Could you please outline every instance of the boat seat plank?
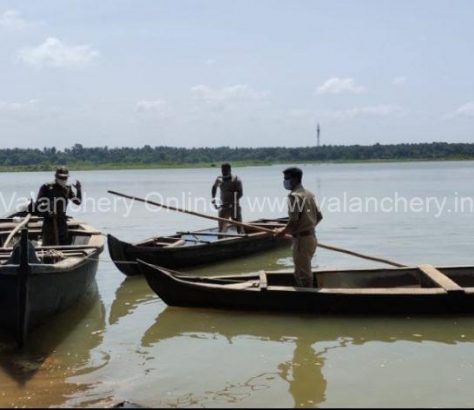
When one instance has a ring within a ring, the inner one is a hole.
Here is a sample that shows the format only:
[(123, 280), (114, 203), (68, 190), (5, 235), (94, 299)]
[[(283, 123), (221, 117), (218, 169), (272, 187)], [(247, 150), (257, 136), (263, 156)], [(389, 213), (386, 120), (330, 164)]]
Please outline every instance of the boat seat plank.
[[(94, 250), (101, 247), (102, 246), (90, 245), (49, 245), (47, 246), (37, 246), (35, 247), (35, 251), (47, 250), (51, 250), (51, 249), (59, 251), (76, 250)], [(8, 253), (12, 251), (14, 247), (8, 247), (6, 248), (0, 248), (0, 254), (4, 253)]]
[(358, 295), (427, 295), (435, 295), (446, 294), (446, 290), (438, 288), (423, 288), (415, 287), (411, 288), (405, 287), (398, 288), (399, 287), (395, 288), (325, 288), (317, 289), (318, 293), (329, 294)]
[(276, 221), (274, 222), (258, 222), (246, 223), (249, 225), (261, 226), (274, 225), (278, 225), (285, 226), (286, 224), (287, 223)]
[[(30, 221), (27, 225), (29, 230), (32, 229), (41, 229), (43, 224), (43, 220), (41, 220), (37, 222), (32, 222)], [(0, 229), (3, 230), (10, 230), (14, 228), (19, 224), (17, 223), (0, 223)], [(75, 227), (79, 227), (81, 224), (77, 222), (68, 222), (67, 225), (70, 228)]]
[(178, 231), (177, 234), (182, 235), (200, 236), (200, 235), (204, 236), (235, 237), (247, 237), (248, 235), (249, 234), (244, 234), (220, 232), (215, 231), (217, 232), (202, 231), (204, 232), (196, 231)]
[(267, 290), (268, 283), (267, 282), (267, 276), (265, 272), (265, 271), (261, 270), (263, 271), (259, 271), (259, 284), (260, 290)]
[(160, 241), (156, 241), (152, 244), (155, 245), (160, 246), (167, 247), (173, 243), (169, 242), (164, 242)]
[(259, 281), (257, 280), (252, 280), (250, 281), (246, 281), (244, 282), (231, 284), (227, 285), (222, 285), (226, 288), (237, 289), (243, 289), (255, 287), (259, 285)]
[(418, 268), (439, 286), (448, 292), (464, 292), (464, 289), (444, 274), (433, 266), (428, 264), (423, 264), (418, 266)]
[(160, 236), (154, 237), (149, 240), (144, 241), (137, 243), (137, 245), (141, 245), (147, 243), (155, 241), (164, 241), (173, 242), (179, 239), (180, 239), (180, 237), (175, 235), (171, 236)]
[(185, 240), (181, 240), (183, 239), (179, 240), (178, 240), (172, 243), (166, 245), (167, 248), (176, 247), (177, 247), (181, 246), (185, 244)]

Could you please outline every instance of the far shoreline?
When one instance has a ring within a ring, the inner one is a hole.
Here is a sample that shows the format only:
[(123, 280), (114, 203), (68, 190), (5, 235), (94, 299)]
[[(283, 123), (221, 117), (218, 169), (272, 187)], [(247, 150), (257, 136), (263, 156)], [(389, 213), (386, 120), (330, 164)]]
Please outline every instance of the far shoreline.
[[(420, 158), (418, 159), (382, 159), (344, 160), (288, 161), (226, 161), (231, 163), (232, 167), (237, 168), (252, 166), (266, 166), (292, 164), (361, 164), (394, 163), (442, 162), (463, 162), (474, 161), (474, 158)], [(203, 163), (151, 163), (147, 164), (135, 163), (108, 163), (102, 164), (80, 163), (64, 164), (72, 171), (91, 171), (114, 170), (143, 170), (166, 169), (184, 169), (207, 168), (220, 168), (221, 162), (227, 162), (224, 160), (211, 163), (207, 162)], [(54, 171), (55, 167), (62, 164), (39, 164), (37, 165), (0, 166), (0, 173), (42, 172)]]

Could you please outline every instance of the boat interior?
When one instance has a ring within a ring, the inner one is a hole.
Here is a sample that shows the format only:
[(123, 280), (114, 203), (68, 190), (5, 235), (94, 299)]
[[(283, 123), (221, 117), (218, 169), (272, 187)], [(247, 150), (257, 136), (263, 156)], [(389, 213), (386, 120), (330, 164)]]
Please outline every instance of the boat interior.
[[(216, 242), (223, 242), (234, 241), (240, 238), (259, 237), (268, 235), (267, 233), (246, 228), (242, 228), (243, 232), (239, 233), (236, 226), (228, 224), (223, 232), (219, 232), (218, 227), (193, 231), (180, 231), (175, 234), (167, 236), (162, 236), (150, 238), (136, 244), (138, 246), (145, 246), (167, 248), (190, 246), (204, 245)], [(261, 219), (245, 223), (270, 229), (283, 227), (287, 224), (288, 217), (273, 219)]]
[(69, 217), (68, 222), (69, 236), (67, 245), (49, 246), (42, 246), (41, 231), (42, 233), (42, 218), (37, 216), (31, 216), (26, 224), (22, 224), (25, 220), (24, 215), (5, 218), (0, 218), (0, 265), (18, 263), (19, 255), (13, 251), (20, 240), (20, 232), (19, 225), (27, 226), (28, 230), (28, 238), (34, 248), (35, 253), (30, 255), (30, 263), (37, 263), (54, 264), (68, 258), (86, 256), (94, 251), (96, 241), (91, 239), (96, 235), (100, 235), (102, 233), (92, 230), (91, 227)]
[[(324, 270), (313, 272), (315, 279), (315, 290), (330, 292), (340, 292), (346, 290), (371, 290), (375, 292), (390, 289), (403, 291), (412, 290), (416, 293), (417, 289), (421, 291), (431, 290), (435, 292), (474, 292), (474, 267), (469, 266), (449, 267), (436, 267), (425, 264), (420, 266), (399, 268), (345, 269)], [(171, 272), (179, 278), (194, 282), (239, 289), (254, 288), (265, 288), (272, 287), (276, 290), (280, 287), (296, 287), (293, 271), (260, 271), (260, 272), (237, 275), (224, 275), (209, 277), (196, 277)]]

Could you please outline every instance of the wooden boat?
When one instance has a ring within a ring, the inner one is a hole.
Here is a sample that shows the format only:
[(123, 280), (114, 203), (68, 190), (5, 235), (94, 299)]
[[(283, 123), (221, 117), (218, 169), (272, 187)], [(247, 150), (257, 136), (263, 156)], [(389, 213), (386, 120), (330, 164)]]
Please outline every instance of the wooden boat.
[(70, 241), (69, 245), (53, 246), (41, 246), (41, 234), (42, 218), (33, 216), (27, 222), (21, 232), (21, 240), (15, 244), (11, 244), (13, 230), (17, 228), (25, 213), (19, 213), (0, 220), (0, 327), (15, 332), (19, 346), (25, 342), (29, 330), (45, 322), (57, 313), (66, 310), (90, 290), (95, 282), (95, 276), (98, 264), (98, 257), (104, 246), (104, 238), (100, 233), (87, 224), (68, 218)]
[[(173, 235), (150, 238), (138, 243), (132, 244), (124, 242), (109, 234), (107, 237), (110, 256), (119, 270), (128, 276), (141, 275), (135, 260), (140, 259), (149, 263), (171, 268), (181, 268), (249, 255), (249, 254), (273, 249), (279, 246), (289, 246), (289, 240), (282, 238), (275, 238), (265, 232), (247, 230), (241, 234), (236, 232), (235, 227), (231, 227), (224, 233), (219, 233), (217, 228), (206, 229), (189, 232), (178, 232)], [(280, 218), (276, 219), (262, 219), (250, 222), (249, 224), (270, 228), (283, 227), (287, 222), (287, 218)]]
[(261, 272), (237, 275), (225, 275), (214, 277), (199, 277), (187, 275), (141, 261), (138, 266), (144, 274), (149, 285), (165, 303), (171, 306), (205, 307), (250, 310), (304, 311), (318, 313), (367, 314), (391, 314), (474, 313), (474, 266), (446, 267), (436, 268), (430, 265), (422, 265), (418, 267), (334, 270), (314, 271), (319, 288), (304, 288), (296, 287), (292, 271)]
[[(43, 364), (48, 360), (53, 352), (59, 349), (74, 349), (74, 362), (79, 363), (89, 363), (94, 350), (103, 340), (104, 329), (106, 324), (105, 308), (99, 294), (98, 287), (95, 281), (87, 294), (81, 296), (80, 300), (68, 309), (56, 315), (48, 321), (47, 326), (39, 326), (29, 335), (29, 339), (35, 342), (26, 344), (25, 349), (19, 350), (13, 341), (11, 335), (6, 332), (0, 333), (0, 372), (8, 375), (9, 379), (16, 381), (19, 387), (24, 387), (32, 378), (36, 377), (38, 371), (44, 370)], [(62, 376), (54, 380), (57, 387), (67, 375), (67, 370)], [(21, 407), (21, 402), (15, 403)]]

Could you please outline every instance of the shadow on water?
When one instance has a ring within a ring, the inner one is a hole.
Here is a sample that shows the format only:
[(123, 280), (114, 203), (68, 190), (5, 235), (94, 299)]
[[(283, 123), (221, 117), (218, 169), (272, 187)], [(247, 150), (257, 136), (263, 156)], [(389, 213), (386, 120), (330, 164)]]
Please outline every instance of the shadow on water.
[(225, 261), (220, 261), (212, 264), (204, 265), (200, 265), (183, 269), (180, 270), (187, 273), (199, 275), (210, 275), (232, 273), (243, 273), (261, 270), (274, 270), (290, 268), (294, 265), (292, 263), (290, 243), (288, 241), (288, 246), (284, 246), (279, 248), (268, 251), (247, 256), (242, 256), (238, 258)]
[(294, 407), (316, 406), (326, 400), (327, 381), (324, 374), (325, 362), (331, 352), (351, 346), (361, 345), (373, 342), (393, 343), (402, 341), (419, 343), (426, 342), (436, 342), (444, 344), (470, 343), (474, 341), (474, 319), (469, 317), (447, 318), (395, 318), (371, 317), (355, 320), (349, 317), (316, 317), (308, 315), (284, 315), (167, 307), (160, 313), (155, 322), (144, 334), (141, 341), (144, 348), (151, 348), (156, 344), (178, 337), (206, 339), (214, 339), (219, 336), (224, 337), (231, 345), (240, 337), (249, 337), (265, 342), (271, 341), (294, 345), (292, 358), (278, 364), (275, 372), (269, 372), (256, 375), (250, 379), (236, 384), (227, 384), (222, 390), (207, 392), (204, 397), (183, 397), (174, 404), (183, 405), (212, 403), (216, 398), (234, 403), (251, 395), (254, 391), (269, 388), (273, 380), (279, 379), (288, 385), (288, 391), (294, 401)]
[(114, 299), (111, 306), (108, 321), (110, 325), (114, 325), (122, 318), (131, 314), (141, 305), (151, 300), (157, 299), (157, 296), (147, 284), (145, 278), (142, 276), (138, 276), (134, 277), (125, 277), (125, 278), (116, 290)]
[(81, 366), (88, 362), (90, 351), (101, 343), (105, 326), (105, 309), (99, 295), (96, 281), (94, 286), (76, 305), (52, 318), (49, 322), (42, 325), (30, 332), (25, 346), (22, 350), (18, 349), (15, 342), (11, 336), (0, 335), (0, 368), (7, 377), (15, 381), (20, 389), (25, 386), (48, 361), (54, 361), (52, 357), (58, 348), (62, 344), (73, 334), (76, 338), (81, 332), (83, 337), (79, 337), (76, 341), (77, 347), (74, 352), (74, 366)]

